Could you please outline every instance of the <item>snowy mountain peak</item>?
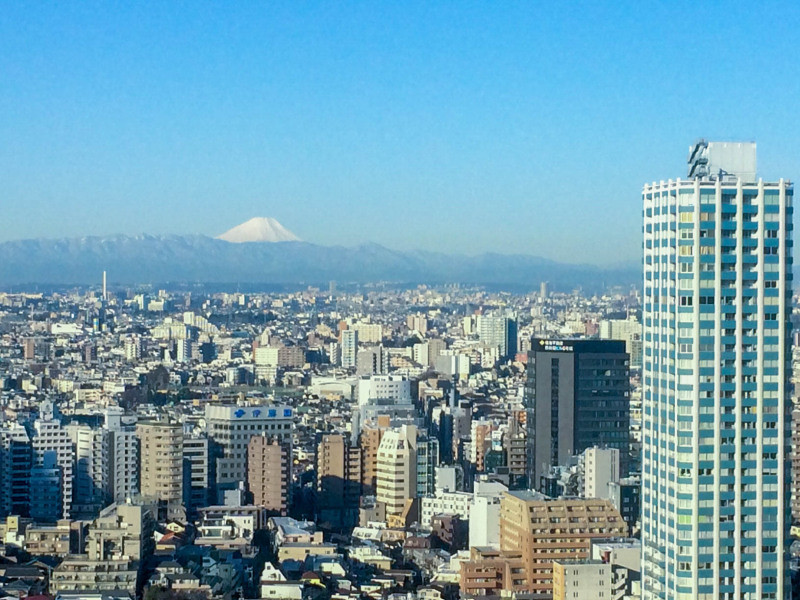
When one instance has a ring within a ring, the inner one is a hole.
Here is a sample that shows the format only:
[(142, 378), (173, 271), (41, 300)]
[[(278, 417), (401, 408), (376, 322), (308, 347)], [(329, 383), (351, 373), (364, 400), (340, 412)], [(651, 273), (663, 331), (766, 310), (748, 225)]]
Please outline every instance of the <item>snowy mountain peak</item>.
[(269, 217), (255, 217), (225, 232), (216, 238), (233, 243), (254, 242), (273, 242), (302, 241), (296, 235), (281, 225), (276, 219)]

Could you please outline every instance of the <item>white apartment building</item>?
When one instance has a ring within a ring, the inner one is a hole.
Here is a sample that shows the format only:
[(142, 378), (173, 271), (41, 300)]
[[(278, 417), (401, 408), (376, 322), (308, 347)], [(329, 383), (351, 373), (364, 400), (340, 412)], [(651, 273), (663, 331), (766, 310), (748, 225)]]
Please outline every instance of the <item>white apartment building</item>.
[(372, 403), (390, 402), (394, 404), (407, 404), (413, 402), (411, 391), (411, 383), (408, 377), (396, 375), (373, 375), (358, 380), (357, 394), (358, 402), (360, 406)]
[(792, 184), (783, 179), (769, 183), (755, 177), (755, 144), (700, 142), (690, 149), (689, 177), (644, 185), (643, 427), (642, 520), (644, 600), (786, 600), (790, 595), (788, 556), (790, 512), (785, 474), (790, 450), (788, 411), (791, 389), (789, 384), (791, 271)]
[(42, 466), (45, 462), (45, 455), (49, 454), (55, 457), (55, 463), (60, 471), (62, 512), (62, 518), (69, 518), (71, 514), (73, 497), (73, 471), (75, 459), (72, 443), (69, 433), (55, 416), (53, 402), (46, 400), (40, 404), (39, 418), (34, 423), (34, 435), (32, 440), (33, 458), (34, 466)]
[(603, 448), (593, 447), (585, 450), (581, 458), (582, 489), (581, 493), (584, 498), (610, 499), (610, 491), (609, 484), (620, 482), (620, 453), (618, 448)]
[(421, 509), (420, 526), (426, 529), (430, 530), (432, 526), (432, 521), (435, 516), (441, 514), (456, 516), (463, 520), (469, 519), (470, 512), (473, 502), (473, 494), (468, 492), (448, 492), (437, 490), (435, 496), (422, 498), (420, 501)]
[(359, 339), (358, 332), (354, 329), (346, 329), (341, 332), (341, 345), (340, 350), (341, 362), (341, 366), (346, 369), (352, 368), (356, 368)]

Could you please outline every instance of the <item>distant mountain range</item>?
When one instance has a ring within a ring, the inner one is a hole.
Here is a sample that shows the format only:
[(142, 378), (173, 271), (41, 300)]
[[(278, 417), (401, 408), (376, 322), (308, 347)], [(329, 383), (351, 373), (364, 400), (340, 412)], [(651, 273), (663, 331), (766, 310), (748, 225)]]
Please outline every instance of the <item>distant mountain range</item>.
[(331, 279), (341, 283), (365, 283), (383, 281), (402, 283), (452, 283), (521, 286), (536, 290), (541, 281), (548, 281), (552, 289), (565, 290), (580, 286), (587, 290), (598, 290), (615, 285), (641, 285), (641, 274), (638, 265), (607, 269), (586, 265), (564, 264), (533, 256), (519, 255), (485, 254), (470, 256), (415, 251), (407, 252), (395, 251), (374, 243), (354, 247), (324, 246), (298, 241), (275, 243), (248, 242), (234, 243), (201, 235), (140, 235), (136, 236), (119, 235), (107, 237), (88, 237), (56, 240), (32, 239), (0, 243), (0, 287), (28, 284), (59, 285), (99, 283), (103, 269), (107, 271), (109, 282), (120, 284), (155, 283), (180, 283), (281, 284), (326, 285)]

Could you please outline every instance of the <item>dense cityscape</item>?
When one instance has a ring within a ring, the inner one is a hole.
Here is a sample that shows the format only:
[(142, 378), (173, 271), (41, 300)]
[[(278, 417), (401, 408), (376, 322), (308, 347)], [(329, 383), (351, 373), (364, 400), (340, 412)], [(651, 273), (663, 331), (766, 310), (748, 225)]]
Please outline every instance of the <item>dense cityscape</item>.
[[(629, 290), (588, 298), (579, 292), (555, 293), (543, 282), (535, 294), (515, 295), (459, 287), (339, 290), (333, 281), (328, 288), (281, 294), (202, 294), (161, 290), (79, 290), (62, 293), (3, 295), (3, 512), (9, 516), (5, 537), (8, 554), (58, 556), (49, 579), (50, 593), (120, 588), (132, 593), (154, 586), (237, 597), (296, 597), (315, 591), (321, 597), (380, 597), (413, 589), (421, 596), (488, 593), (505, 585), (501, 576), (482, 587), (481, 571), (498, 566), (502, 496), (549, 510), (599, 511), (613, 522), (596, 533), (620, 538), (637, 529), (638, 478), (634, 475), (642, 422), (638, 379), (642, 350), (637, 293)], [(609, 376), (593, 377), (564, 396), (563, 419), (575, 423), (575, 439), (559, 439), (559, 427), (542, 429), (543, 459), (533, 476), (545, 483), (550, 496), (527, 491), (525, 385), (527, 356), (546, 358), (568, 352), (583, 362), (611, 367)], [(572, 559), (587, 555), (589, 536), (575, 536)], [(598, 392), (608, 397), (606, 410), (590, 405)], [(135, 532), (120, 540), (107, 523)], [(631, 553), (638, 541), (615, 540)], [(562, 446), (552, 462), (547, 446)], [(536, 588), (553, 587), (548, 574)], [(604, 490), (614, 480), (613, 498)]]
[(797, 37), (800, 3), (538, 2), (32, 2), (5, 0), (0, 18), (0, 600), (800, 600), (800, 299), (794, 259), (794, 184), (800, 171)]
[(528, 293), (512, 293), (465, 285), (338, 284), (272, 293), (109, 285), (114, 276), (99, 272), (97, 286), (0, 295), (0, 361), (2, 421), (0, 432), (1, 589), (7, 596), (110, 599), (155, 598), (438, 599), (501, 597), (541, 599), (726, 598), (789, 598), (800, 567), (791, 516), (800, 516), (798, 441), (792, 430), (792, 321), (799, 305), (791, 292), (791, 183), (756, 180), (754, 144), (700, 142), (690, 150), (688, 178), (644, 186), (644, 289), (609, 289), (601, 294), (551, 289), (545, 280)]

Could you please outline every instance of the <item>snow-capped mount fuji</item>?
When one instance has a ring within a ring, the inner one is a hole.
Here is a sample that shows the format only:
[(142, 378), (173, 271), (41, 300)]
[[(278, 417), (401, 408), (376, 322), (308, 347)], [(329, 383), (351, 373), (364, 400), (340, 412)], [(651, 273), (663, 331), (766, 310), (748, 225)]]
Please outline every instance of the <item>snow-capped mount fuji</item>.
[(279, 242), (302, 241), (299, 237), (279, 223), (276, 219), (269, 217), (255, 217), (233, 228), (218, 236), (217, 239), (233, 243), (260, 242)]

